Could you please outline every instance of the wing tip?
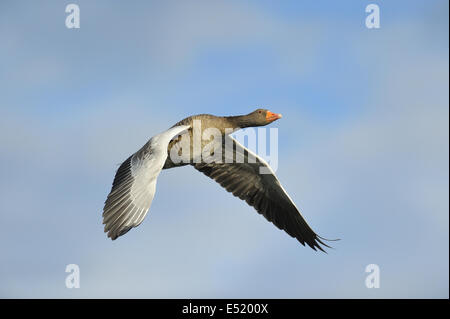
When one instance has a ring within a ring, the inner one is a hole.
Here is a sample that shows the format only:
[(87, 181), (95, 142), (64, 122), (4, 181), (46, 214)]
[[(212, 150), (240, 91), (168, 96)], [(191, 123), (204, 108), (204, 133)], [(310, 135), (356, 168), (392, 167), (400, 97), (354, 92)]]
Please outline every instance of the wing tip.
[(316, 251), (316, 247), (321, 251), (327, 254), (329, 253), (321, 246), (325, 246), (327, 248), (332, 249), (336, 249), (332, 246), (331, 246), (324, 242), (325, 241), (338, 241), (341, 239), (328, 239), (323, 237), (316, 234), (315, 235), (314, 241), (312, 245), (308, 243), (309, 246)]
[(104, 222), (103, 221), (103, 225), (105, 225), (104, 229), (104, 233), (106, 233), (107, 237), (111, 239), (113, 241), (120, 237), (124, 235), (133, 228), (138, 226), (140, 223), (137, 225), (124, 225), (116, 229), (110, 225)]
[(108, 229), (107, 230), (107, 226), (104, 221), (103, 224), (104, 225), (105, 225), (104, 229), (104, 233), (106, 233), (107, 237), (108, 238), (109, 238), (113, 241), (117, 239), (118, 237), (112, 230)]
[(111, 239), (113, 241), (117, 239), (119, 237), (116, 235), (111, 234), (111, 232), (108, 232), (107, 235), (107, 237)]

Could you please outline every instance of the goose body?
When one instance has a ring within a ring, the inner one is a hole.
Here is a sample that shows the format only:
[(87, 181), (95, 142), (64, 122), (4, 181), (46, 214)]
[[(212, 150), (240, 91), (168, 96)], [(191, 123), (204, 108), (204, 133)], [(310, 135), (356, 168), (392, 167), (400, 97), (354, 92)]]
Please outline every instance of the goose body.
[[(298, 240), (302, 245), (306, 244), (315, 250), (319, 249), (323, 251), (321, 245), (329, 247), (309, 226), (288, 194), (282, 186), (275, 174), (266, 161), (246, 148), (228, 134), (241, 128), (266, 125), (282, 117), (267, 110), (259, 109), (249, 114), (242, 116), (220, 117), (207, 114), (196, 115), (184, 119), (178, 122), (161, 137), (154, 137), (142, 148), (125, 161), (119, 168), (116, 174), (111, 192), (106, 201), (103, 215), (105, 227), (105, 231), (111, 239), (115, 239), (140, 224), (149, 208), (155, 192), (156, 179), (162, 169), (167, 169), (181, 166), (190, 165), (218, 183), (229, 192), (247, 203), (276, 226)], [(217, 141), (200, 139), (201, 147), (193, 147), (195, 137), (194, 130), (199, 129), (201, 134), (211, 127), (219, 131), (222, 138)], [(206, 162), (197, 160), (202, 156), (199, 152), (208, 143), (213, 144), (214, 151), (221, 149), (222, 161)], [(181, 161), (173, 161), (171, 154), (183, 154), (181, 144), (183, 138), (190, 142), (190, 151), (180, 157)], [(225, 151), (232, 145), (232, 152)], [(237, 161), (238, 157), (244, 161)]]

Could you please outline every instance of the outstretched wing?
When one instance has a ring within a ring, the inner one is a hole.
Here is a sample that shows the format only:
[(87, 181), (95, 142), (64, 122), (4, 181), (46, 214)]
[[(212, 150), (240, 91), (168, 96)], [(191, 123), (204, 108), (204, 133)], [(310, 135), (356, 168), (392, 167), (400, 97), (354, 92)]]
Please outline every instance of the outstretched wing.
[(155, 193), (157, 177), (161, 171), (167, 156), (167, 147), (170, 139), (190, 127), (187, 125), (179, 125), (153, 137), (137, 152), (124, 161), (117, 171), (114, 179), (112, 189), (105, 202), (103, 213), (103, 223), (108, 236), (113, 240), (129, 231), (132, 228), (141, 224), (149, 209)]
[[(324, 251), (320, 244), (328, 247), (314, 231), (310, 227), (302, 216), (297, 208), (282, 186), (272, 170), (266, 161), (247, 149), (230, 136), (225, 136), (225, 140), (230, 138), (232, 141), (224, 141), (222, 153), (225, 157), (222, 163), (200, 163), (192, 164), (195, 168), (216, 181), (229, 192), (243, 200), (253, 207), (269, 221), (279, 228), (298, 240), (303, 245), (308, 244), (314, 251), (317, 248)], [(233, 153), (232, 155), (224, 149), (226, 144), (233, 145)], [(264, 169), (267, 174), (261, 174), (260, 168)], [(244, 161), (235, 162), (240, 156)], [(249, 156), (252, 158), (254, 163), (249, 162)]]
[(131, 156), (124, 162), (121, 165), (117, 171), (114, 179), (112, 189), (106, 200), (103, 212), (103, 224), (105, 224), (104, 232), (107, 232), (107, 236), (113, 240), (129, 231), (131, 228), (136, 227), (142, 222), (150, 206), (155, 193), (157, 173), (154, 177), (154, 170), (150, 170), (153, 160), (151, 154), (144, 156), (138, 152)]

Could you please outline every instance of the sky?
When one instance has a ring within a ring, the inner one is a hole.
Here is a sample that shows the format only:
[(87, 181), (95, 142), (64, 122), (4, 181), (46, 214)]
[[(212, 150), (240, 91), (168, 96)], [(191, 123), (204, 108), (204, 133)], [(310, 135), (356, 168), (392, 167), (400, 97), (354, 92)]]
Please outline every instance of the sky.
[[(449, 298), (449, 10), (447, 1), (132, 1), (1, 1), (0, 5), (0, 225), (0, 298)], [(102, 209), (118, 165), (153, 136), (192, 114), (240, 115), (262, 107), (284, 116), (269, 127), (278, 128), (278, 177), (313, 229), (325, 238), (340, 238), (326, 254), (304, 247), (191, 166), (163, 171), (159, 177), (156, 195), (144, 223), (113, 242), (103, 233)], [(380, 6), (380, 29), (367, 29), (365, 7), (372, 2)], [(67, 29), (65, 7), (70, 2), (80, 7), (80, 29)], [(80, 288), (66, 288), (66, 268), (68, 264), (78, 264), (80, 271)], [(365, 268), (375, 263), (380, 269), (380, 288), (367, 288)]]

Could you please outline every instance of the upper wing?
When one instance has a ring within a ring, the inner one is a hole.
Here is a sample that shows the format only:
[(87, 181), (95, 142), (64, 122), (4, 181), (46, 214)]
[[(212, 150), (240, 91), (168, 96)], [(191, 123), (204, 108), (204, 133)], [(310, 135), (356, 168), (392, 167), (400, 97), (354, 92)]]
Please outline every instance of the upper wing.
[(153, 137), (137, 152), (128, 158), (119, 168), (116, 173), (113, 183), (112, 189), (105, 202), (103, 213), (103, 224), (105, 224), (104, 230), (107, 234), (113, 240), (129, 231), (131, 228), (136, 227), (142, 222), (145, 217), (153, 199), (155, 192), (157, 178), (162, 168), (167, 157), (167, 146), (171, 138), (176, 135), (189, 128), (188, 124), (173, 127), (166, 131)]
[(143, 220), (150, 206), (155, 193), (157, 172), (155, 177), (154, 171), (150, 169), (151, 165), (154, 160), (151, 156), (143, 156), (142, 152), (137, 152), (128, 158), (118, 169), (114, 179), (112, 189), (106, 200), (103, 212), (103, 224), (105, 224), (104, 230), (107, 234), (113, 240), (129, 231), (130, 229), (139, 225)]
[[(234, 163), (200, 163), (192, 164), (195, 168), (216, 181), (229, 192), (243, 200), (253, 207), (269, 221), (295, 238), (303, 245), (307, 244), (314, 250), (318, 249), (323, 250), (319, 243), (329, 248), (321, 239), (310, 227), (304, 219), (295, 205), (265, 160), (259, 157), (243, 146), (230, 136), (225, 136), (225, 139), (231, 139), (233, 144), (234, 154)], [(236, 155), (244, 157), (244, 163), (236, 163)], [(260, 167), (264, 167), (271, 174), (260, 174)], [(254, 163), (248, 163), (249, 154), (254, 159)], [(225, 151), (225, 142), (222, 150), (223, 154), (227, 154)]]

